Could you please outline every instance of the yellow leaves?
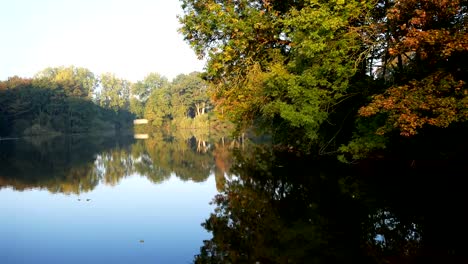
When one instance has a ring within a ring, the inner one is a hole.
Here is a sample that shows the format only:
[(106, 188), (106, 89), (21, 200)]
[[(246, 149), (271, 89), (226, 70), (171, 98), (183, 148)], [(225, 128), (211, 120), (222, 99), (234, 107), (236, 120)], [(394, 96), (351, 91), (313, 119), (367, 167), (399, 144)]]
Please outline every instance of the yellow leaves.
[(223, 113), (229, 115), (231, 119), (243, 123), (248, 122), (252, 119), (254, 114), (265, 104), (264, 99), (264, 82), (267, 74), (262, 71), (260, 65), (254, 63), (242, 79), (237, 79), (230, 83), (228, 88), (225, 85), (211, 86), (212, 91), (216, 90), (213, 98), (218, 109), (222, 109)]
[(378, 110), (378, 108), (377, 108), (372, 105), (369, 106), (363, 107), (361, 107), (358, 112), (358, 113), (360, 116), (367, 117), (377, 114)]
[(215, 64), (214, 62), (211, 66), (214, 70), (218, 70), (224, 67), (223, 66), (221, 63), (217, 62)]

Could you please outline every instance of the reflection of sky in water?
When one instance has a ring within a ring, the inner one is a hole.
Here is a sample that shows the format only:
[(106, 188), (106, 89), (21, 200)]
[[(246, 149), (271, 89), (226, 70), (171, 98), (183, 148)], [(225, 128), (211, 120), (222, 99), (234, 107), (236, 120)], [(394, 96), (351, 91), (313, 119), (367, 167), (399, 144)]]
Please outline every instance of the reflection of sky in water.
[(183, 182), (173, 175), (169, 180), (157, 185), (151, 183), (145, 178), (135, 175), (124, 179), (116, 186), (99, 185), (93, 191), (79, 195), (52, 194), (47, 191), (33, 190), (18, 192), (8, 188), (0, 189), (0, 264), (13, 263), (191, 263), (194, 255), (198, 253), (203, 240), (211, 237), (200, 225), (209, 215), (213, 208), (209, 203), (216, 193), (216, 186), (213, 174), (204, 183)]
[(374, 239), (375, 242), (382, 247), (387, 247), (387, 239), (385, 234), (380, 232), (388, 232), (386, 233), (395, 232), (404, 233), (406, 234), (404, 238), (408, 241), (420, 242), (421, 238), (421, 234), (417, 231), (420, 229), (415, 223), (411, 223), (409, 226), (399, 227), (400, 222), (390, 211), (382, 210), (378, 210), (376, 214), (369, 217), (373, 218), (375, 234)]

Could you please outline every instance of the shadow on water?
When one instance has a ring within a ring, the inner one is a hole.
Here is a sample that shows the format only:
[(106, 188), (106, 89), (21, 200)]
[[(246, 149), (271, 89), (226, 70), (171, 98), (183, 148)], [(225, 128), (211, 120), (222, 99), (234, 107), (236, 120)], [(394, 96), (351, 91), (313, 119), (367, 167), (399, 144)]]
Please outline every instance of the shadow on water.
[(231, 176), (225, 176), (222, 191), (214, 198), (215, 210), (202, 225), (213, 234), (213, 238), (204, 242), (199, 255), (195, 256), (195, 263), (424, 263), (428, 262), (451, 263), (468, 263), (467, 225), (468, 219), (465, 213), (468, 196), (464, 186), (464, 176), (468, 175), (468, 168), (463, 161), (383, 161), (362, 163), (358, 166), (349, 166), (330, 160), (320, 160), (297, 156), (291, 153), (275, 150), (269, 147), (256, 147), (252, 152), (234, 152), (231, 167)]

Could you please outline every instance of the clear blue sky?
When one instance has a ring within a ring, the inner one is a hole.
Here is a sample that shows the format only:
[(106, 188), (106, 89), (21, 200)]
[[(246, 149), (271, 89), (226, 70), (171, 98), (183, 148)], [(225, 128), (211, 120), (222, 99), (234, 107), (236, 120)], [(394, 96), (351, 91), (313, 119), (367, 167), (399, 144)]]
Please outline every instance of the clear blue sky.
[(177, 74), (203, 70), (204, 62), (198, 60), (193, 52), (177, 31), (180, 26), (175, 15), (182, 13), (179, 0), (0, 0), (0, 80), (5, 80), (10, 76), (32, 77), (37, 72), (47, 67), (74, 65), (87, 68), (97, 74), (108, 72), (114, 73), (119, 77), (134, 81), (142, 79), (150, 72), (156, 72), (173, 79)]

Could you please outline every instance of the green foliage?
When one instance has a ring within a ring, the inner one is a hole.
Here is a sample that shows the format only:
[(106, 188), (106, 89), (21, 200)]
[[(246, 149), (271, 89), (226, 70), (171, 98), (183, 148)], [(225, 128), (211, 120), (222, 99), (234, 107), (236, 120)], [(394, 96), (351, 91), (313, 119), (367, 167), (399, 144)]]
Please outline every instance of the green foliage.
[(156, 73), (149, 73), (143, 81), (139, 81), (131, 85), (130, 111), (140, 118), (143, 118), (145, 110), (146, 104), (153, 90), (167, 87), (169, 84), (168, 79)]
[[(306, 144), (319, 138), (319, 129), (333, 110), (333, 105), (341, 99), (345, 93), (349, 80), (355, 72), (355, 55), (359, 47), (358, 34), (349, 32), (350, 22), (357, 18), (365, 7), (355, 1), (349, 1), (345, 4), (340, 2), (309, 1), (302, 3), (287, 1), (280, 5), (264, 1), (216, 2), (218, 1), (183, 1), (185, 15), (180, 19), (184, 25), (181, 30), (199, 56), (209, 56), (206, 78), (210, 80), (211, 88), (218, 111), (232, 119), (242, 126), (248, 126), (258, 121), (274, 134), (280, 135), (275, 128), (280, 126), (284, 129), (304, 132), (305, 136), (292, 141), (299, 140), (299, 144)], [(279, 141), (287, 141), (281, 135)]]
[(153, 91), (150, 96), (147, 103), (145, 108), (145, 112), (144, 117), (150, 121), (152, 125), (157, 126), (161, 126), (164, 122), (170, 118), (170, 96), (168, 88), (161, 88)]
[(184, 15), (179, 18), (183, 25), (180, 30), (198, 55), (208, 59), (204, 76), (219, 114), (235, 122), (239, 130), (255, 125), (271, 133), (275, 142), (318, 154), (339, 152), (357, 159), (368, 157), (378, 149), (383, 149), (405, 137), (412, 137), (432, 127), (466, 129), (462, 124), (468, 120), (467, 83), (468, 69), (465, 62), (468, 52), (465, 15), (468, 7), (465, 1), (431, 1), (427, 0), (375, 1), (308, 0), (304, 1), (250, 1), (182, 0)]
[[(71, 67), (67, 68), (60, 68), (48, 68), (38, 73), (34, 79), (25, 79), (17, 77), (10, 78), (6, 81), (0, 83), (0, 136), (14, 136), (47, 134), (51, 135), (63, 133), (85, 133), (100, 130), (108, 130), (121, 127), (130, 127), (133, 116), (124, 108), (128, 97), (125, 91), (112, 90), (120, 97), (105, 106), (114, 108), (113, 110), (97, 106), (92, 100), (93, 96), (89, 94), (95, 88), (97, 81), (92, 73), (87, 69)], [(109, 87), (112, 80), (104, 78), (105, 93), (111, 94)]]
[(91, 71), (85, 68), (71, 66), (69, 67), (47, 68), (36, 74), (34, 78), (35, 84), (37, 86), (47, 87), (50, 89), (62, 91), (67, 96), (86, 98), (91, 99), (98, 83), (97, 79)]
[(186, 117), (193, 118), (205, 114), (209, 104), (209, 97), (207, 91), (207, 85), (196, 71), (187, 75), (183, 74), (178, 75), (172, 82), (170, 87), (171, 97), (171, 103), (173, 110), (173, 118), (179, 118)]
[(126, 80), (118, 78), (113, 74), (109, 73), (105, 73), (100, 76), (101, 88), (99, 99), (100, 105), (105, 108), (111, 109), (117, 112), (121, 110), (129, 110), (130, 82)]
[(206, 115), (211, 109), (206, 83), (201, 77), (199, 73), (181, 74), (171, 83), (167, 78), (156, 73), (150, 73), (144, 79), (133, 84), (110, 73), (101, 74), (97, 79), (88, 69), (72, 67), (47, 68), (40, 72), (32, 79), (24, 79), (16, 76), (0, 83), (0, 135), (12, 135), (54, 133), (81, 133), (99, 130), (118, 129), (131, 126), (134, 118), (148, 118), (153, 126), (172, 125), (190, 128), (199, 127), (208, 127), (211, 119)]
[[(170, 125), (183, 128), (205, 127), (209, 125), (208, 117), (205, 117), (211, 107), (208, 96), (206, 83), (197, 72), (187, 74), (180, 74), (170, 83), (164, 78), (158, 75), (148, 76), (143, 83), (151, 83), (146, 87), (152, 87), (151, 92), (147, 101), (143, 102), (139, 100), (133, 100), (134, 110), (144, 105), (144, 112), (143, 117), (147, 119), (155, 126)], [(157, 85), (152, 86), (155, 82)]]

